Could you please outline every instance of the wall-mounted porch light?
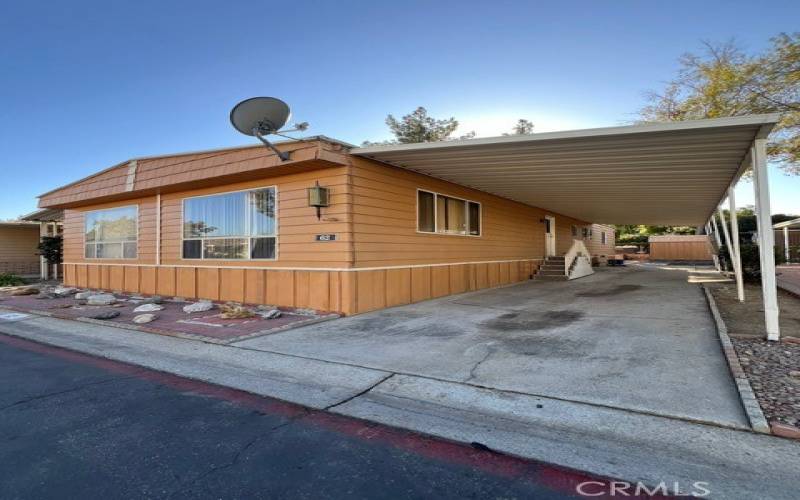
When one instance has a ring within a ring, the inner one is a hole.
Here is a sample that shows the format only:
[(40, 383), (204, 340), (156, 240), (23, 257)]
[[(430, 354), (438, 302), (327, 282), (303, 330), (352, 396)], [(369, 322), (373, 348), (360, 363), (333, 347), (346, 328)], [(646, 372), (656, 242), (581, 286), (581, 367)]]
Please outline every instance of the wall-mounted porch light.
[(329, 207), (329, 189), (325, 187), (321, 187), (317, 180), (315, 187), (307, 188), (308, 198), (308, 206), (316, 208), (317, 217), (319, 221), (321, 217), (321, 207)]

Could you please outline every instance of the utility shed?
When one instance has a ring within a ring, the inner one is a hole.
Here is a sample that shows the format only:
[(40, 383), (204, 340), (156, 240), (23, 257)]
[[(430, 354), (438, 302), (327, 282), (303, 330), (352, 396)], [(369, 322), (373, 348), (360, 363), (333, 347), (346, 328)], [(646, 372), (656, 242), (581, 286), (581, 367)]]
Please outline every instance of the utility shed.
[(648, 240), (650, 244), (650, 260), (678, 261), (705, 261), (712, 262), (713, 249), (708, 235), (659, 235), (657, 236), (650, 236)]

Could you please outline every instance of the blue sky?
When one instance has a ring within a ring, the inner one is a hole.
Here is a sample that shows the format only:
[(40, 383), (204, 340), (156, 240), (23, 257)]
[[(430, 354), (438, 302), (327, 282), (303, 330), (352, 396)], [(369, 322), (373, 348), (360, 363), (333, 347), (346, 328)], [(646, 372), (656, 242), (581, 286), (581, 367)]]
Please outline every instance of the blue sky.
[[(764, 49), (773, 34), (798, 29), (800, 3), (774, 1), (765, 9), (750, 1), (695, 1), (425, 2), (338, 1), (323, 2), (196, 1), (73, 2), (4, 2), (0, 8), (0, 169), (4, 186), (0, 200), (0, 218), (10, 218), (34, 210), (38, 194), (132, 157), (253, 143), (230, 127), (227, 116), (233, 103), (254, 95), (277, 95), (292, 104), (295, 119), (312, 123), (309, 133), (327, 135), (353, 143), (390, 137), (383, 122), (387, 113), (402, 115), (423, 104), (436, 117), (454, 116), (480, 136), (497, 135), (509, 129), (518, 117), (532, 120), (539, 131), (618, 125), (631, 121), (643, 103), (645, 90), (661, 88), (674, 74), (680, 54), (699, 49), (701, 40), (722, 41), (735, 37), (749, 51)], [(772, 170), (773, 212), (800, 212), (800, 177), (791, 178)], [(748, 184), (739, 187), (739, 203), (752, 203), (752, 187)]]

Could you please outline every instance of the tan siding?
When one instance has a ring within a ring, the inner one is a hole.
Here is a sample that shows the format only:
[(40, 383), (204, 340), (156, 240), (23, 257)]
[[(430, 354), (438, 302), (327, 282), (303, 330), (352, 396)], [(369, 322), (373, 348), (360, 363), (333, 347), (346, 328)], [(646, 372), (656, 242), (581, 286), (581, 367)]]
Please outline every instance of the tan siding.
[[(434, 263), (529, 259), (542, 258), (544, 253), (544, 226), (541, 220), (546, 213), (556, 216), (557, 246), (559, 253), (565, 253), (571, 244), (570, 225), (582, 222), (450, 183), (365, 159), (354, 157), (352, 174), (354, 242), (357, 267), (374, 267)], [(418, 188), (479, 202), (482, 206), (482, 235), (478, 237), (417, 233), (416, 228), (416, 205)]]
[(0, 273), (5, 272), (16, 274), (35, 274), (39, 272), (39, 259), (37, 247), (39, 242), (39, 225), (0, 225)]
[[(591, 237), (584, 240), (589, 252), (594, 256), (607, 256), (615, 254), (615, 231), (613, 227), (597, 224), (593, 224)], [(606, 244), (602, 245), (602, 233), (605, 232), (607, 237)]]

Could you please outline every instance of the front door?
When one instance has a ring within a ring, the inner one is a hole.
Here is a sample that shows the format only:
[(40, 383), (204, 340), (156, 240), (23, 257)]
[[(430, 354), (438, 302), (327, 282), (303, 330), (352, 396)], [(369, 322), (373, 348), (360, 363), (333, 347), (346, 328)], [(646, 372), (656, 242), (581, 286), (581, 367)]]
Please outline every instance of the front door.
[(547, 215), (549, 216), (545, 216), (545, 256), (556, 256), (556, 247), (555, 224), (555, 217)]

